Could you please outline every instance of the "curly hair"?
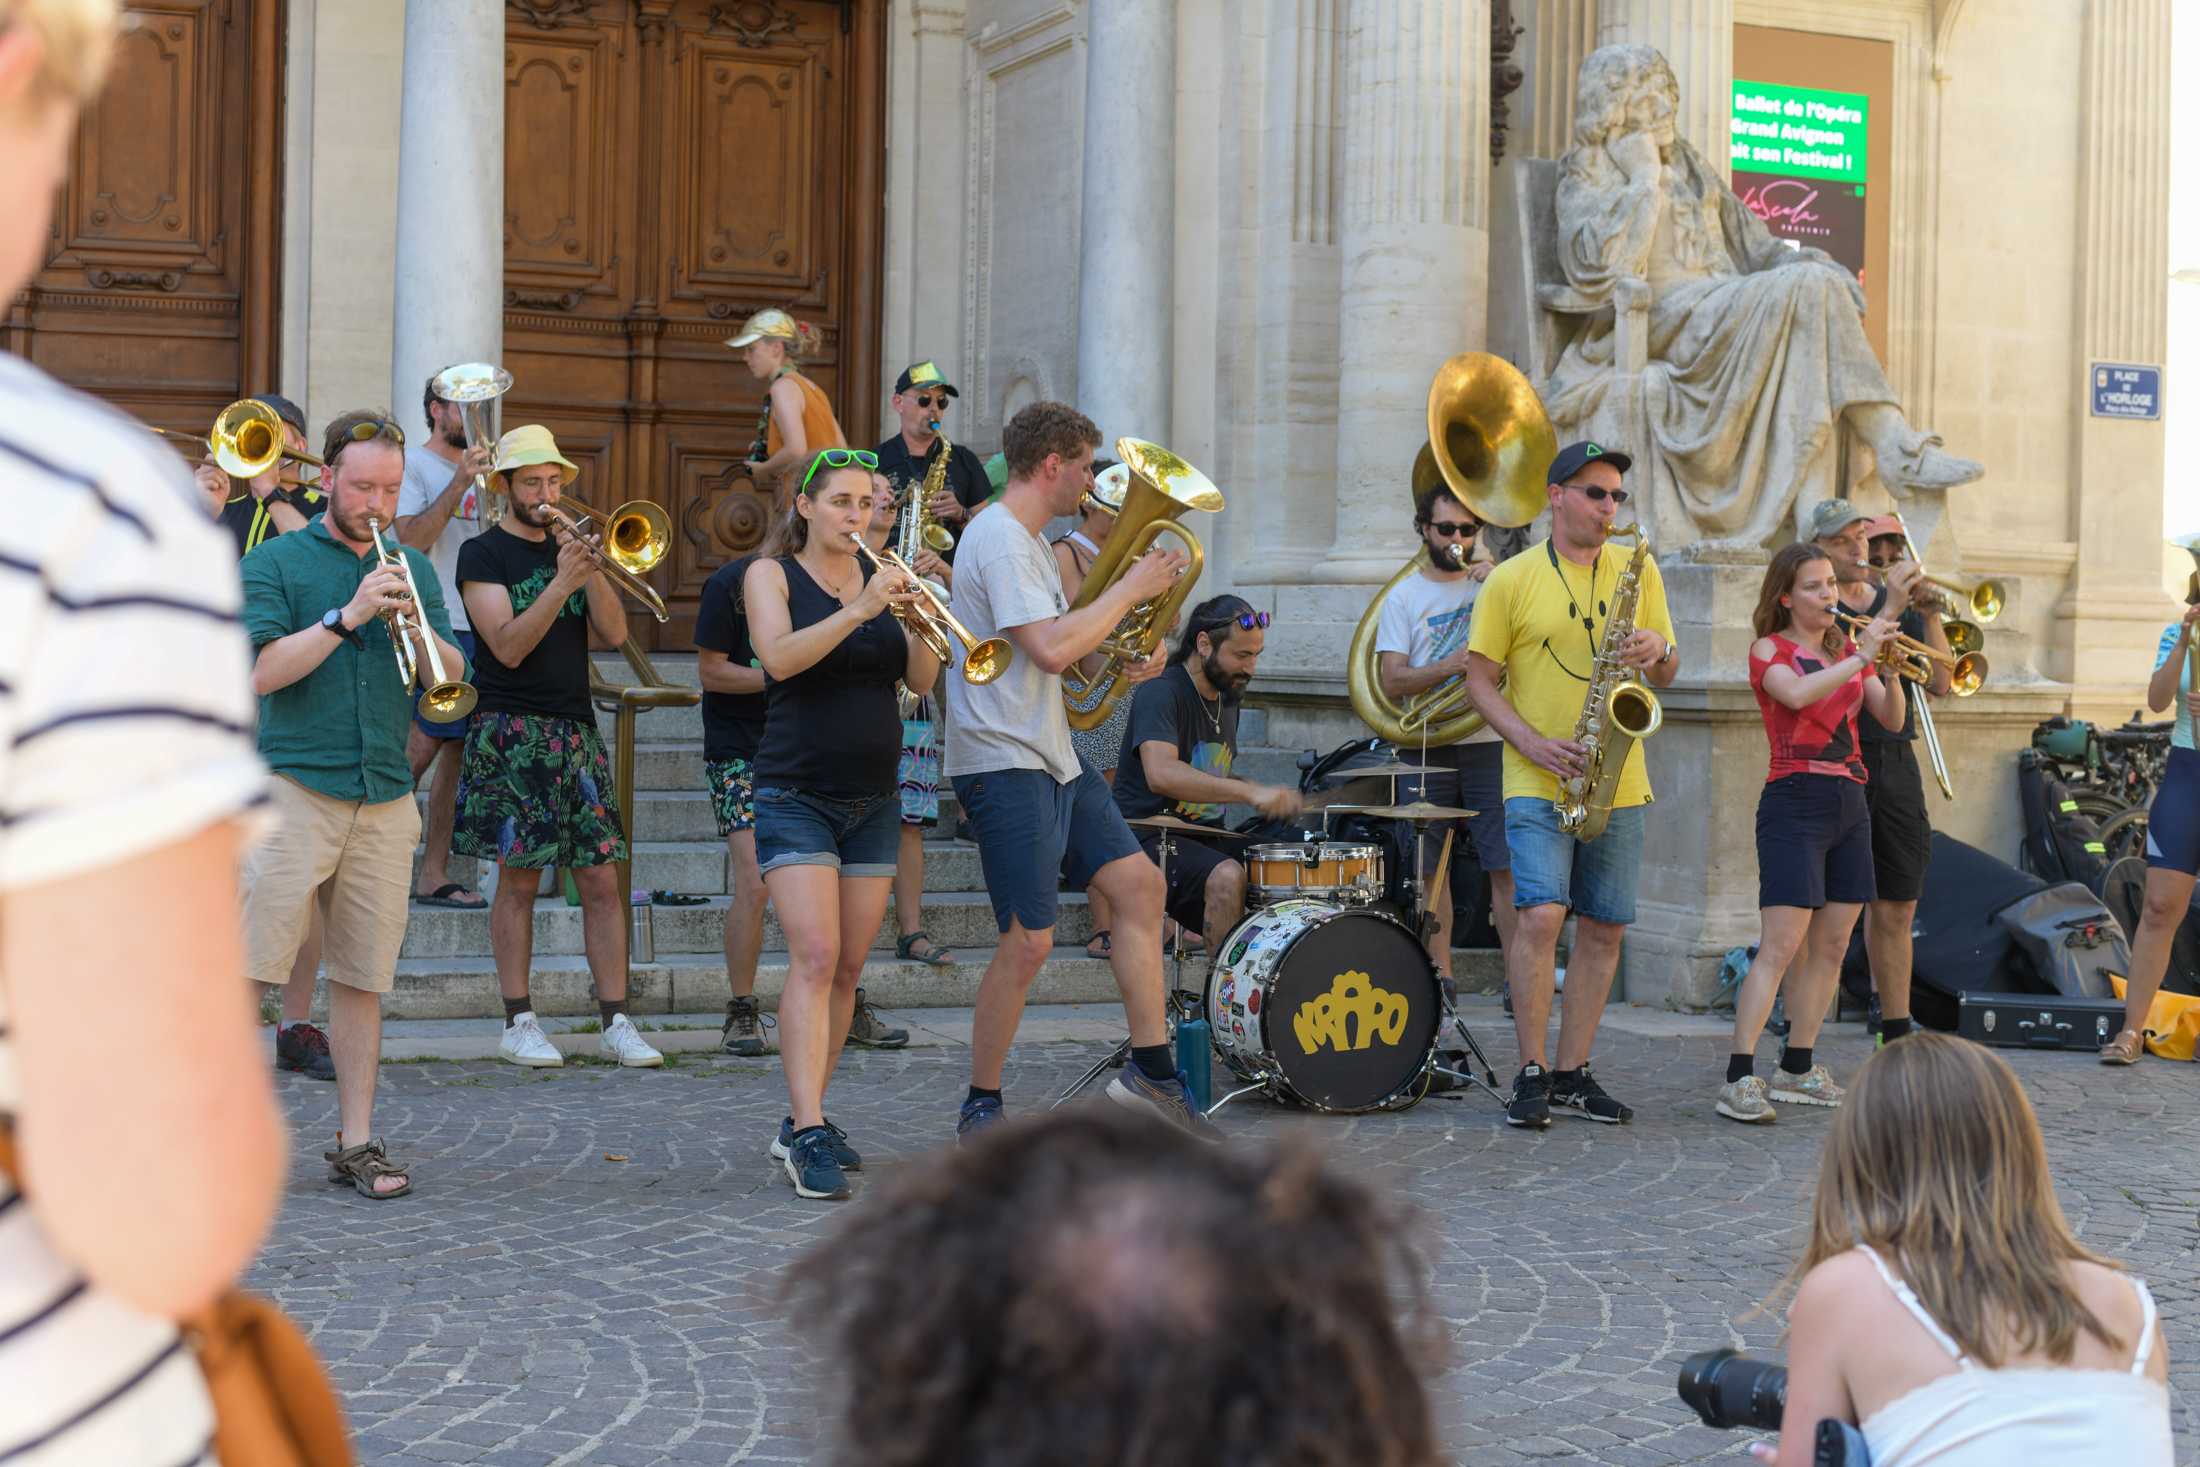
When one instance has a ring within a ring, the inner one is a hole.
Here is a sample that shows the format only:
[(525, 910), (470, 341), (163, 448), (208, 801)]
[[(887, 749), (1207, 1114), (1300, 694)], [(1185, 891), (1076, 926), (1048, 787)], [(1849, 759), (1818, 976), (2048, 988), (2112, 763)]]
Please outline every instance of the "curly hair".
[(1600, 47), (1583, 60), (1578, 76), (1573, 139), (1577, 146), (1595, 149), (1631, 126), (1629, 112), (1637, 96), (1654, 87), (1662, 90), (1677, 109), (1679, 97), (1678, 83), (1664, 55), (1650, 45), (1621, 43)]
[(785, 1288), (817, 1328), (846, 1380), (836, 1460), (882, 1467), (1210, 1467), (1433, 1467), (1441, 1460), (1424, 1385), (1440, 1354), (1417, 1224), (1301, 1148), (1217, 1150), (1149, 1119), (1082, 1109), (1008, 1123), (976, 1145), (907, 1170), (834, 1236), (797, 1262)]
[(1019, 411), (1003, 429), (1002, 448), (1010, 478), (1028, 478), (1050, 454), (1072, 455), (1081, 449), (1098, 447), (1102, 436), (1093, 421), (1072, 406), (1059, 402), (1045, 401), (1032, 403)]

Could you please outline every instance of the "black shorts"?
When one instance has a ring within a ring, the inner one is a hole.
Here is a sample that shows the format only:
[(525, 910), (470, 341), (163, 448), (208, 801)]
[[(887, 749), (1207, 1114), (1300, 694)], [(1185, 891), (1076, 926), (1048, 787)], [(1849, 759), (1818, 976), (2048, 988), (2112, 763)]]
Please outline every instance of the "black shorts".
[(1768, 783), (1761, 794), (1755, 823), (1760, 876), (1760, 907), (1823, 908), (1828, 902), (1861, 904), (1875, 899), (1872, 851), (1872, 821), (1866, 806), (1865, 787), (1843, 776), (1800, 772)]
[(1910, 902), (1921, 898), (1930, 855), (1932, 831), (1926, 808), (1926, 798), (1914, 741), (1908, 740), (1862, 741), (1861, 752), (1868, 779), (1865, 792), (1872, 830), (1872, 848), (1878, 901)]
[(1486, 872), (1509, 871), (1511, 862), (1506, 840), (1503, 794), (1503, 742), (1487, 742), (1402, 751), (1399, 757), (1405, 762), (1422, 764), (1440, 770), (1429, 775), (1404, 777), (1397, 786), (1400, 803), (1418, 800), (1477, 811), (1473, 817), (1418, 824), (1422, 872), (1432, 875), (1447, 830), (1456, 830), (1463, 841), (1471, 843), (1478, 865)]
[[(1205, 934), (1205, 890), (1213, 870), (1234, 860), (1220, 849), (1195, 839), (1172, 835), (1166, 873), (1166, 912), (1188, 931), (1200, 934), (1213, 948), (1225, 934)], [(1159, 836), (1141, 832), (1141, 850), (1159, 863)]]

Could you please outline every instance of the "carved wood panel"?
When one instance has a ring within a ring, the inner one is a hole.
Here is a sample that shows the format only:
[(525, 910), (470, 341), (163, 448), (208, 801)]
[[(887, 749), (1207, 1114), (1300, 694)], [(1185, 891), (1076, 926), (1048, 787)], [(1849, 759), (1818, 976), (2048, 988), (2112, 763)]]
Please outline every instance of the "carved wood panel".
[(713, 569), (761, 539), (769, 512), (742, 470), (762, 403), (762, 389), (724, 342), (755, 309), (787, 308), (819, 329), (823, 345), (803, 368), (832, 395), (852, 442), (875, 440), (883, 162), (884, 0), (507, 0), (506, 363), (516, 378), (504, 423), (544, 422), (584, 471), (575, 492), (599, 508), (642, 497), (664, 504), (675, 525), (674, 550), (653, 578), (674, 616), (665, 628), (637, 620), (666, 649), (691, 646), (695, 599)]
[(58, 199), (45, 261), (7, 316), (4, 343), (56, 375), (161, 424), (202, 432), (219, 408), (241, 395), (273, 388), (278, 310), (282, 65), (279, 0), (151, 0), (130, 5), (106, 90), (80, 120), (70, 168)]

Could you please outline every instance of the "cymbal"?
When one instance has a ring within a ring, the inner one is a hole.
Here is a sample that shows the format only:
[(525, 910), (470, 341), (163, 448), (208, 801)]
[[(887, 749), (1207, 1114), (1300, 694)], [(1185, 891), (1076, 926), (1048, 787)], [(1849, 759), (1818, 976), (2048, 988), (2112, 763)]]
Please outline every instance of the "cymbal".
[(1165, 814), (1157, 814), (1149, 817), (1127, 818), (1126, 823), (1133, 827), (1187, 833), (1209, 838), (1243, 839), (1243, 836), (1220, 827), (1193, 823)]
[(1363, 778), (1404, 776), (1438, 772), (1438, 767), (1412, 765), (1400, 762), (1333, 769), (1324, 774), (1323, 779), (1341, 782), (1348, 782)]
[(1430, 821), (1459, 818), (1471, 818), (1480, 812), (1462, 808), (1436, 805), (1425, 801), (1417, 801), (1408, 804), (1377, 807), (1360, 807), (1360, 812), (1376, 817), (1409, 821)]

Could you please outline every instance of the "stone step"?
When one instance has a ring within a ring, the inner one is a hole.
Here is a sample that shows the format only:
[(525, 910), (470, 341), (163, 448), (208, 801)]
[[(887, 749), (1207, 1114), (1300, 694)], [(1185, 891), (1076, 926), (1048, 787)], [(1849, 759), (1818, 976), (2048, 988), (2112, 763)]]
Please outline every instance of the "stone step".
[[(729, 892), (726, 845), (714, 836), (697, 840), (662, 841), (640, 840), (635, 843), (631, 872), (633, 888), (720, 897)], [(926, 841), (925, 891), (930, 892), (983, 892), (984, 886), (979, 853), (973, 844), (950, 841)], [(413, 858), (414, 890), (418, 889), (417, 876), (421, 853), (417, 847)]]
[[(492, 952), (487, 912), (413, 906), (401, 954), (406, 958), (484, 957)], [(989, 951), (999, 938), (989, 899), (983, 892), (929, 893), (923, 906), (922, 927), (941, 948)], [(651, 907), (655, 951), (661, 958), (694, 955), (720, 961), (728, 898), (719, 895), (700, 907)], [(561, 901), (537, 901), (533, 917), (533, 949), (538, 958), (583, 952), (582, 913)], [(1056, 932), (1059, 941), (1082, 946), (1092, 931), (1085, 895), (1064, 893)], [(774, 911), (766, 906), (764, 951), (783, 953), (787, 943)], [(891, 899), (880, 931), (888, 942), (900, 929)]]

